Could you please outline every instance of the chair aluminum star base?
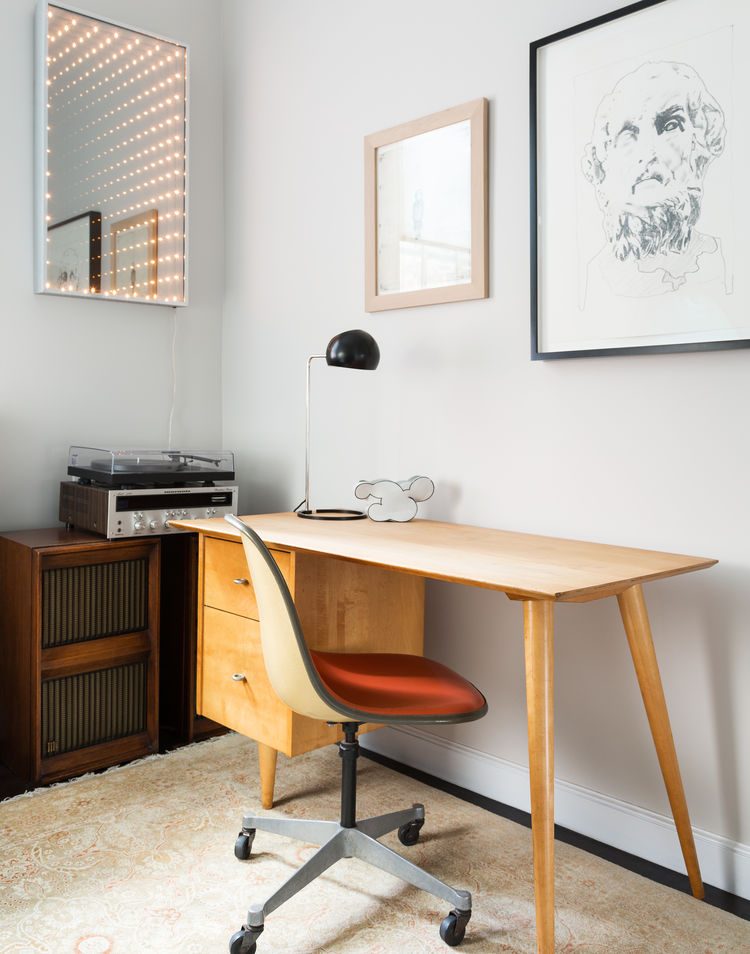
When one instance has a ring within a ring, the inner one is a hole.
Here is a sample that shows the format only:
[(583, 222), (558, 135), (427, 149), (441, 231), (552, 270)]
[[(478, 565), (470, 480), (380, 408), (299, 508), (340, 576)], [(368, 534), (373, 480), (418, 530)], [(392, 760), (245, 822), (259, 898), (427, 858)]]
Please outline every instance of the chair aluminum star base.
[(342, 858), (357, 858), (410, 884), (448, 902), (453, 908), (441, 924), (440, 935), (449, 946), (457, 946), (463, 939), (466, 926), (471, 916), (471, 896), (469, 892), (454, 889), (381, 843), (376, 839), (397, 829), (401, 843), (408, 846), (416, 843), (425, 818), (424, 805), (414, 804), (411, 808), (359, 821), (355, 820), (356, 796), (356, 761), (359, 755), (359, 745), (356, 735), (359, 725), (348, 723), (344, 725), (345, 739), (338, 744), (342, 761), (342, 798), (340, 823), (328, 821), (285, 819), (265, 816), (244, 815), (242, 829), (235, 845), (235, 855), (242, 860), (249, 858), (256, 831), (260, 830), (282, 835), (322, 847), (300, 868), (263, 904), (250, 905), (247, 922), (230, 940), (230, 954), (255, 954), (257, 939), (263, 931), (266, 917)]

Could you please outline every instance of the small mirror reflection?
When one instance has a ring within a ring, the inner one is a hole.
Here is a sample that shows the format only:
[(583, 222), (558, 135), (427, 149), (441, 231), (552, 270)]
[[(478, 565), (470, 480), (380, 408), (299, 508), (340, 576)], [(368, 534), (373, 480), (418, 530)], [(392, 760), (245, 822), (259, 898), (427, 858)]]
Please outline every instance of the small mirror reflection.
[(471, 283), (471, 121), (465, 120), (377, 148), (377, 278), (378, 294), (384, 294)]
[(48, 4), (47, 13), (46, 273), (44, 291), (182, 304), (185, 292), (186, 47)]

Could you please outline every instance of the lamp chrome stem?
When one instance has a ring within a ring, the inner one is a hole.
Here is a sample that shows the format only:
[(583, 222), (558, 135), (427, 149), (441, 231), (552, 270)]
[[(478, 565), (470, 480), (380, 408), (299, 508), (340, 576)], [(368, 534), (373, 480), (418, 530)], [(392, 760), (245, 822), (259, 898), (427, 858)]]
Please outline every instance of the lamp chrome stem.
[(310, 500), (310, 394), (311, 364), (316, 359), (325, 359), (326, 355), (311, 355), (307, 361), (306, 386), (306, 442), (305, 465), (305, 503), (304, 507), (305, 511), (311, 511)]

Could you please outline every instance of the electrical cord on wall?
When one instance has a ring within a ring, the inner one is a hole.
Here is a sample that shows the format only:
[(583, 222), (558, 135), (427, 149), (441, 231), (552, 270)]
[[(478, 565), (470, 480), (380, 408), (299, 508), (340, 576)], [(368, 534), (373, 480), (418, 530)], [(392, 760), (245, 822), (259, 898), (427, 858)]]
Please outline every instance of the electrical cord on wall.
[(171, 352), (171, 365), (172, 387), (171, 405), (169, 414), (168, 425), (168, 430), (167, 449), (172, 450), (172, 431), (176, 400), (177, 381), (176, 358), (177, 318), (177, 308), (173, 308), (173, 330)]

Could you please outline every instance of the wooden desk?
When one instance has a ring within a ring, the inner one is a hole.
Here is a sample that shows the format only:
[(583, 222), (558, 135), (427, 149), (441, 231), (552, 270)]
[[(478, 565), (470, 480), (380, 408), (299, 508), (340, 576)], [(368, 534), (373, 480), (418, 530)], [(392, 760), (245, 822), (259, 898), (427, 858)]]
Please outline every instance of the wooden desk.
[[(555, 602), (586, 602), (610, 596), (617, 598), (694, 896), (703, 898), (703, 888), (688, 811), (641, 584), (711, 566), (716, 560), (422, 520), (402, 524), (365, 521), (333, 522), (303, 520), (291, 513), (243, 517), (270, 547), (290, 553), (342, 560), (341, 572), (350, 564), (381, 568), (401, 575), (437, 579), (498, 590), (523, 603), (532, 829), (538, 952), (554, 954), (554, 900), (553, 619)], [(198, 520), (174, 524), (208, 536), (239, 543), (239, 534), (223, 520)], [(329, 600), (328, 613), (338, 609), (342, 603)], [(338, 590), (338, 601), (347, 600), (346, 586)]]

